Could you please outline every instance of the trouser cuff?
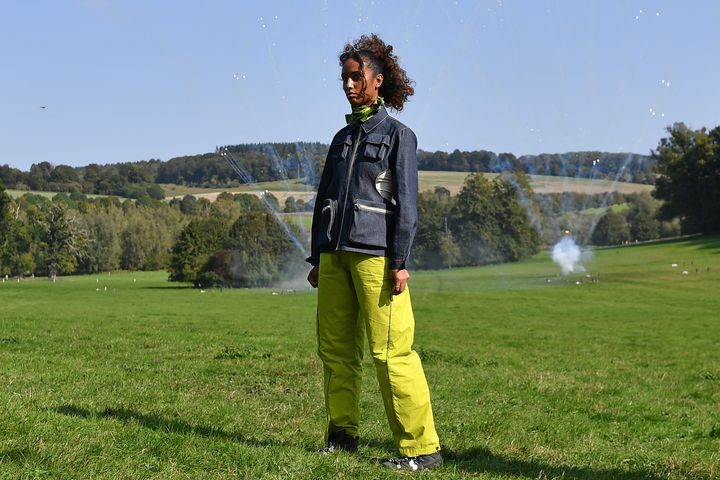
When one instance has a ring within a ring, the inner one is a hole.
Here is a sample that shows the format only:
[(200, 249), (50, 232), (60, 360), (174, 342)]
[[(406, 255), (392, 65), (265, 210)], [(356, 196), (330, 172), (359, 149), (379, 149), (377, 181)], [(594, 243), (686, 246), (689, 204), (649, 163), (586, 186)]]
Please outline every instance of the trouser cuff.
[(439, 444), (431, 444), (433, 445), (414, 447), (416, 448), (399, 448), (400, 454), (406, 457), (415, 457), (421, 455), (427, 455), (432, 454), (438, 452), (441, 448)]

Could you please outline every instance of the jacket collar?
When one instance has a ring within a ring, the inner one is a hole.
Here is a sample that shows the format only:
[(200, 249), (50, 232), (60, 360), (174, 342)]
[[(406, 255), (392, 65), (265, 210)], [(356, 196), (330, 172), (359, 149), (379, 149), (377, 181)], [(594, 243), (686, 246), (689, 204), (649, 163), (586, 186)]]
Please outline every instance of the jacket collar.
[(377, 113), (376, 113), (369, 119), (361, 124), (362, 129), (367, 133), (371, 131), (388, 117), (388, 112), (385, 106), (381, 106)]

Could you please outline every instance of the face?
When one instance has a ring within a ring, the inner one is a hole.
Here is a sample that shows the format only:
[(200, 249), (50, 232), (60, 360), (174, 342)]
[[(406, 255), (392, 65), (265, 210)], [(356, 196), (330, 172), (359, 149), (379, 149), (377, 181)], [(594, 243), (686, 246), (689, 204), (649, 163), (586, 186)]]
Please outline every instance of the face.
[(343, 84), (343, 89), (348, 100), (352, 108), (364, 105), (371, 105), (376, 101), (380, 86), (383, 80), (382, 74), (376, 74), (368, 67), (361, 69), (359, 62), (351, 58), (343, 63), (341, 76)]

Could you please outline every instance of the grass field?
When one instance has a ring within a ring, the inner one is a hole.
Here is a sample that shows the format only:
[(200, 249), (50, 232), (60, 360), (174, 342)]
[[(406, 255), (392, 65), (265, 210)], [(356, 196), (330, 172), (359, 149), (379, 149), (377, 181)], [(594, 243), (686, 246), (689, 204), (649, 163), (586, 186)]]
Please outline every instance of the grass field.
[[(366, 359), (362, 405), (361, 448), (358, 455), (320, 456), (313, 452), (322, 445), (323, 418), (321, 368), (315, 353), (315, 294), (308, 290), (195, 290), (166, 282), (163, 271), (59, 278), (55, 285), (43, 279), (0, 282), (0, 479), (408, 478), (377, 466), (378, 461), (394, 454), (370, 359)], [(720, 237), (709, 237), (595, 251), (586, 268), (598, 284), (581, 274), (562, 279), (546, 253), (519, 264), (413, 273), (411, 283), (417, 324), (416, 347), (423, 358), (447, 464), (422, 478), (646, 480), (673, 479), (718, 479), (720, 473)]]

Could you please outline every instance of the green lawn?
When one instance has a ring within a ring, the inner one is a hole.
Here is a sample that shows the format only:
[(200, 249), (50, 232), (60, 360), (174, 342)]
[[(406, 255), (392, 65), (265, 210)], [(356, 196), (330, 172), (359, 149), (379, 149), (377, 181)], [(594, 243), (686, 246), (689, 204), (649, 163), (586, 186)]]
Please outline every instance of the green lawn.
[[(44, 279), (0, 282), (0, 479), (44, 479), (407, 478), (378, 468), (376, 462), (394, 454), (370, 359), (366, 359), (361, 450), (358, 455), (319, 456), (313, 451), (322, 445), (323, 413), (320, 363), (315, 354), (315, 294), (308, 290), (197, 290), (166, 282), (163, 271), (59, 278), (55, 285)], [(595, 251), (585, 273), (563, 279), (545, 252), (524, 263), (446, 271), (412, 272), (411, 285), (417, 322), (416, 347), (423, 357), (446, 459), (445, 466), (423, 478), (546, 479), (717, 479), (720, 469), (720, 237), (710, 237)]]

